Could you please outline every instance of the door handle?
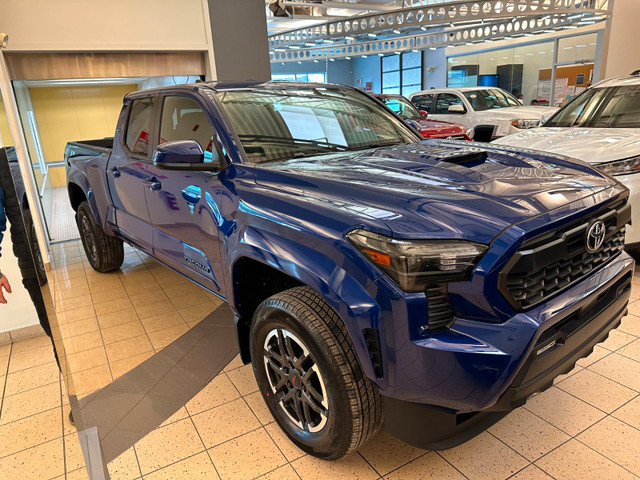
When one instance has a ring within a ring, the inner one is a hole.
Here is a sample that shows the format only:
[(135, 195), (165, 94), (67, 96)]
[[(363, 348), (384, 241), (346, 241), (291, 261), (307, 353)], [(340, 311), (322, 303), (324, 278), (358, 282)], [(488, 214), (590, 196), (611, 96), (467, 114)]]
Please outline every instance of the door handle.
[(143, 181), (143, 184), (151, 191), (156, 191), (161, 190), (162, 186), (161, 182), (157, 181), (156, 177), (151, 179), (147, 179)]
[(121, 176), (121, 173), (118, 168), (115, 167), (109, 170), (108, 169), (108, 173), (114, 178), (117, 178)]

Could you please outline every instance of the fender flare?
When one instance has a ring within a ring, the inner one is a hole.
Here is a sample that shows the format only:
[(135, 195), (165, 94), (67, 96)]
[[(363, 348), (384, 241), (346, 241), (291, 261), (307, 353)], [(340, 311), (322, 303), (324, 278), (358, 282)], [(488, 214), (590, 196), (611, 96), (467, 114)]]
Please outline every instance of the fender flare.
[[(380, 385), (385, 382), (377, 377), (374, 372), (369, 350), (363, 332), (365, 328), (379, 329), (380, 341), (384, 343), (385, 335), (381, 308), (364, 286), (345, 271), (335, 260), (331, 260), (322, 253), (283, 237), (262, 232), (252, 231), (260, 235), (245, 235), (243, 239), (233, 251), (229, 259), (229, 278), (233, 278), (235, 266), (238, 260), (246, 258), (259, 262), (283, 273), (318, 292), (338, 314), (345, 324), (357, 353), (365, 375), (373, 381)], [(233, 312), (238, 313), (235, 303), (235, 278), (227, 297)], [(313, 258), (313, 270), (298, 260)]]

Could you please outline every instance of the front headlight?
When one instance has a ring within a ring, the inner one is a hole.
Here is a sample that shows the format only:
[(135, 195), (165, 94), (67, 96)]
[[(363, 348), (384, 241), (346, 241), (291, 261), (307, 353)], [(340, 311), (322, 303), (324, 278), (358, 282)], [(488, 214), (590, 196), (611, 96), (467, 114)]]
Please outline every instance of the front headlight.
[(402, 290), (409, 292), (419, 292), (424, 290), (429, 283), (448, 281), (459, 281), (467, 279), (470, 272), (487, 249), (486, 245), (467, 241), (455, 240), (401, 240), (395, 239), (363, 230), (359, 229), (347, 233), (348, 240), (368, 258), (395, 281)]
[(640, 156), (637, 156), (629, 158), (605, 163), (596, 164), (595, 167), (604, 173), (610, 175), (617, 175), (632, 174), (640, 172)]
[(540, 123), (539, 119), (520, 119), (516, 120), (512, 120), (511, 125), (519, 129), (528, 129), (537, 127)]

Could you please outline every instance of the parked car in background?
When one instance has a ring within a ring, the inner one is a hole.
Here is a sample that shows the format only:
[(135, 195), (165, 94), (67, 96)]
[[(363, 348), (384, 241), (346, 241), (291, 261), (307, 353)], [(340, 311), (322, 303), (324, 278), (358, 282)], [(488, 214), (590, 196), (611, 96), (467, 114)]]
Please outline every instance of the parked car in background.
[(626, 239), (627, 248), (635, 253), (640, 255), (640, 75), (632, 75), (605, 80), (589, 88), (547, 120), (542, 127), (501, 138), (494, 143), (520, 147), (569, 156), (582, 160), (613, 176), (630, 189), (630, 201), (632, 205), (632, 224), (627, 228)]
[(541, 118), (555, 112), (556, 108), (533, 106), (524, 106), (513, 95), (502, 89), (495, 87), (463, 87), (459, 88), (445, 88), (422, 91), (411, 94), (409, 98), (418, 110), (426, 111), (431, 119), (458, 123), (475, 130), (474, 140), (487, 142), (500, 137), (538, 126)]
[(419, 130), (423, 138), (440, 138), (464, 140), (472, 140), (474, 133), (473, 128), (466, 128), (462, 125), (449, 122), (435, 120), (427, 117), (427, 111), (420, 111), (405, 97), (401, 95), (387, 94), (369, 94), (383, 102), (386, 106)]
[(242, 359), (252, 363), (261, 397), (286, 435), (306, 453), (333, 460), (355, 451), (384, 424), (391, 433), (421, 448), (447, 448), (469, 439), (569, 371), (620, 323), (629, 299), (634, 262), (623, 250), (624, 228), (629, 219), (628, 190), (617, 181), (578, 161), (517, 149), (457, 141), (425, 140), (382, 104), (354, 88), (336, 85), (305, 83), (216, 82), (166, 87), (127, 94), (113, 139), (70, 143), (65, 151), (69, 195), (89, 263), (98, 272), (116, 271), (123, 263), (123, 241), (132, 244), (228, 302), (233, 312)]

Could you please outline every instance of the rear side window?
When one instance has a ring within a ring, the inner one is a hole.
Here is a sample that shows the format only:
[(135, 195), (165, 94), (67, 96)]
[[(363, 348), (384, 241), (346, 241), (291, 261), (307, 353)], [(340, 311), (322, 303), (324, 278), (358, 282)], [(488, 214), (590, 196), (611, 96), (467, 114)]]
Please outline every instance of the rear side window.
[(148, 155), (151, 130), (153, 108), (155, 101), (155, 97), (147, 98), (133, 100), (131, 107), (126, 132), (126, 145), (132, 153), (146, 156)]
[(213, 160), (218, 161), (217, 149), (214, 144), (214, 131), (205, 113), (199, 105), (191, 98), (179, 96), (167, 96), (164, 100), (159, 143), (180, 140), (194, 140), (198, 142), (204, 152), (205, 158), (205, 162), (209, 162)]
[(423, 110), (429, 112), (430, 112), (433, 99), (434, 95), (430, 94), (424, 94), (422, 95), (417, 95), (412, 97), (411, 101), (419, 110)]

